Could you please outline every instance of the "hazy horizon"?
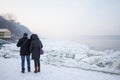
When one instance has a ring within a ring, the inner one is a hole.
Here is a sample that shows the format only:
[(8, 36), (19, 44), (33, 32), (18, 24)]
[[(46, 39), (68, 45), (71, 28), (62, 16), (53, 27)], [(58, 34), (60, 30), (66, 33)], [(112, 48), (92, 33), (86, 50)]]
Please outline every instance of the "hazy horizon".
[(120, 0), (0, 0), (0, 14), (4, 14), (9, 13), (14, 15), (17, 17), (17, 21), (26, 26), (33, 32), (42, 35), (40, 36), (51, 37), (71, 37), (83, 35), (120, 35)]

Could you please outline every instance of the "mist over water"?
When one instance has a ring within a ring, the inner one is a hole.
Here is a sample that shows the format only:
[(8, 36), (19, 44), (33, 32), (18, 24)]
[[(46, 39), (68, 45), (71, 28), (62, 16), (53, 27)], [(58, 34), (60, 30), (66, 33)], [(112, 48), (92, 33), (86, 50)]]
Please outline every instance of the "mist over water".
[(83, 44), (87, 46), (91, 49), (98, 50), (120, 50), (120, 36), (118, 35), (98, 35), (96, 36), (93, 35), (89, 36), (80, 36), (79, 38), (75, 38), (71, 40), (73, 41), (81, 44)]

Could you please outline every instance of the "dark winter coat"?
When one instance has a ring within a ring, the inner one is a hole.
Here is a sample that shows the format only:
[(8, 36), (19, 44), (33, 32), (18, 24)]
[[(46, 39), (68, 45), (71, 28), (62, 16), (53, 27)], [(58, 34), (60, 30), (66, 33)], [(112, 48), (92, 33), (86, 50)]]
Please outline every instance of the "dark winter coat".
[(30, 50), (29, 49), (30, 45), (30, 41), (27, 37), (23, 37), (20, 39), (19, 40), (17, 44), (17, 47), (20, 47), (20, 55), (30, 55)]
[(32, 35), (30, 46), (30, 51), (32, 54), (32, 59), (39, 59), (40, 57), (40, 49), (44, 47), (43, 46), (41, 42), (37, 36), (38, 35), (33, 34), (35, 35)]

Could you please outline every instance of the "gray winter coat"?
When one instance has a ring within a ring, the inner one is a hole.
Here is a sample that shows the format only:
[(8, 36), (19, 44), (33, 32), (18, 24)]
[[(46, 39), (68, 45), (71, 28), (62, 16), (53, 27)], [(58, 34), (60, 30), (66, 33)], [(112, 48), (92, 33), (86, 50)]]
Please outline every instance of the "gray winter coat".
[(30, 51), (32, 54), (32, 59), (39, 59), (40, 57), (40, 49), (44, 47), (43, 46), (41, 42), (36, 34), (35, 34), (33, 35), (32, 36), (30, 46)]

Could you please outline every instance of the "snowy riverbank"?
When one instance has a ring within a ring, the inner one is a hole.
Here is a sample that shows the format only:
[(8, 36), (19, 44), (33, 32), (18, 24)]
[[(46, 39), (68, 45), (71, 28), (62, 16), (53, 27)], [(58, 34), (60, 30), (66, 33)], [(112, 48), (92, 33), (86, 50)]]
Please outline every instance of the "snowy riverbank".
[[(71, 42), (65, 41), (56, 41), (45, 39), (43, 40), (42, 40), (44, 47), (45, 54), (41, 57), (41, 62), (42, 60), (43, 64), (49, 64), (59, 66), (64, 66), (74, 68), (80, 68), (84, 69), (97, 71), (109, 73), (118, 74), (120, 75), (120, 51), (116, 51), (110, 50), (101, 51), (91, 50), (86, 46)], [(16, 44), (12, 43), (13, 44), (5, 44), (3, 48), (0, 51), (0, 55), (1, 57), (10, 58), (17, 58), (21, 57), (19, 55), (19, 48), (16, 47)]]

